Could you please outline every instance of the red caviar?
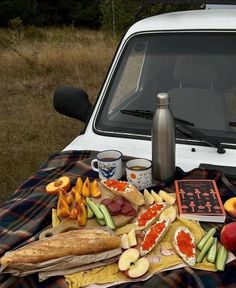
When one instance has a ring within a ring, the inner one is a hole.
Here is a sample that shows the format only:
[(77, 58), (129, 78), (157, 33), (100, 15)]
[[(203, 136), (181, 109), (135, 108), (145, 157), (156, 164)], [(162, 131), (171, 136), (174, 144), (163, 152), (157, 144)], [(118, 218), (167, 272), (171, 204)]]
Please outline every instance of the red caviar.
[(138, 218), (138, 225), (141, 227), (145, 226), (147, 222), (156, 217), (163, 208), (165, 204), (157, 203), (151, 206), (142, 213)]
[(165, 221), (154, 224), (146, 235), (144, 240), (142, 244), (142, 249), (147, 251), (154, 246), (157, 240), (166, 226), (166, 221)]
[(104, 183), (106, 186), (112, 189), (114, 189), (120, 192), (124, 192), (125, 190), (129, 185), (129, 183), (124, 181), (113, 180), (109, 179), (110, 180), (105, 180)]
[(193, 241), (192, 240), (191, 236), (187, 233), (183, 231), (180, 231), (177, 235), (176, 240), (178, 248), (180, 252), (188, 257), (193, 257), (194, 255), (194, 251), (195, 245)]

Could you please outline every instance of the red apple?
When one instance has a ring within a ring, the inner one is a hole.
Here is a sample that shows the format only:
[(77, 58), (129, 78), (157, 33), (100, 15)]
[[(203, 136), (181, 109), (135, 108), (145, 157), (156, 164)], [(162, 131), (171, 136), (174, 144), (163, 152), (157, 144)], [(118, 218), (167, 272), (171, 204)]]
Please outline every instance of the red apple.
[(120, 271), (122, 271), (127, 277), (132, 278), (137, 278), (143, 275), (148, 271), (149, 267), (149, 263), (148, 259), (144, 257), (140, 258), (140, 254), (138, 250), (134, 248), (129, 248), (122, 253), (119, 259), (118, 266)]
[(221, 231), (220, 236), (220, 240), (222, 244), (227, 250), (232, 251), (236, 251), (236, 222), (231, 222), (233, 223), (226, 224)]

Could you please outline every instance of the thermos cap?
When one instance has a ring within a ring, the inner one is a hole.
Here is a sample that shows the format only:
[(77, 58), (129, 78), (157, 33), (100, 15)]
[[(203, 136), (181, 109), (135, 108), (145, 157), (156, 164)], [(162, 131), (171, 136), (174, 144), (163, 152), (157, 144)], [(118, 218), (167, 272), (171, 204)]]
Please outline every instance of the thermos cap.
[(161, 92), (163, 93), (158, 93), (157, 96), (157, 104), (160, 105), (169, 105), (170, 100), (169, 99), (169, 94), (167, 93)]

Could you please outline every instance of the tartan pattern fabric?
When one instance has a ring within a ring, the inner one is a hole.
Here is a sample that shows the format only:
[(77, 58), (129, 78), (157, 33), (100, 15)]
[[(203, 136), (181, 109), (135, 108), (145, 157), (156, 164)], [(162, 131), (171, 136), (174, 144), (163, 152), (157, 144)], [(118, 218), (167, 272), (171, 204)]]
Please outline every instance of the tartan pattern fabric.
[[(50, 182), (65, 174), (70, 177), (74, 186), (77, 177), (95, 179), (97, 176), (97, 172), (92, 171), (90, 165), (91, 160), (96, 156), (97, 151), (65, 151), (50, 155), (47, 161), (43, 163), (37, 172), (23, 183), (4, 204), (0, 209), (0, 257), (7, 251), (20, 247), (37, 239), (41, 231), (51, 224), (51, 209), (56, 207), (57, 197), (53, 195), (48, 195), (45, 191), (45, 186)], [(131, 283), (119, 285), (121, 287), (193, 287), (228, 287), (226, 288), (236, 287), (236, 261), (227, 264), (225, 272), (211, 272), (196, 270), (189, 267), (163, 272), (156, 275), (144, 282)], [(0, 277), (0, 287), (6, 288), (19, 287), (29, 288), (33, 287), (52, 288), (63, 288), (68, 286), (63, 277), (52, 277), (40, 283), (36, 274), (20, 278), (3, 273)], [(175, 179), (212, 179), (216, 180), (223, 202), (234, 195), (235, 183), (235, 179), (230, 179), (230, 185), (226, 186), (221, 174), (218, 170), (197, 168), (186, 173), (177, 167), (175, 177)], [(157, 183), (153, 188), (157, 191), (164, 188), (167, 191), (174, 192), (174, 186), (173, 181), (168, 183)], [(208, 229), (217, 223), (202, 223), (204, 229)], [(217, 224), (217, 238), (219, 235), (222, 224)], [(226, 222), (236, 221), (227, 215)], [(130, 159), (130, 157), (124, 157), (124, 161)]]

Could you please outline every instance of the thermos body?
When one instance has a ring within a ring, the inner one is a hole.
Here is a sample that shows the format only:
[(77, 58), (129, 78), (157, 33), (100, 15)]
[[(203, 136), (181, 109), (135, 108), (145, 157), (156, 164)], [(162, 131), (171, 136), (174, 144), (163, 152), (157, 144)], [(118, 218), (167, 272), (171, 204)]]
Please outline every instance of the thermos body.
[(164, 181), (173, 178), (175, 173), (175, 126), (174, 119), (172, 113), (169, 108), (169, 95), (166, 93), (161, 93), (157, 95), (157, 108), (154, 114), (153, 120), (152, 131), (152, 169), (153, 178), (157, 180)]

